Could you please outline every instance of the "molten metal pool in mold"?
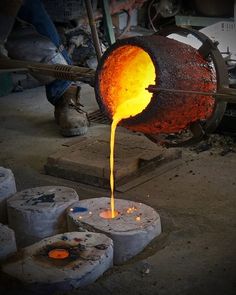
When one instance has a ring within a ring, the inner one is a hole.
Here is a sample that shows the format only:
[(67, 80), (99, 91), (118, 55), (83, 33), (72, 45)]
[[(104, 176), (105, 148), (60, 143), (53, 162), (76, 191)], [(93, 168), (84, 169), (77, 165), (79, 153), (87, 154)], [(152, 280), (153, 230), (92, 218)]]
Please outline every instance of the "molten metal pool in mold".
[(139, 203), (127, 200), (115, 199), (116, 217), (111, 219), (110, 208), (110, 198), (102, 198), (96, 198), (84, 200), (74, 203), (72, 207), (68, 210), (68, 227), (70, 231), (87, 231), (103, 233), (113, 240), (114, 246), (114, 263), (118, 264), (122, 263), (131, 258), (143, 250), (147, 244), (161, 233), (161, 223), (159, 214), (152, 208), (142, 203)]
[(113, 241), (104, 234), (84, 232), (86, 233), (71, 232), (57, 235), (47, 238), (23, 249), (4, 263), (1, 269), (6, 273), (26, 283), (29, 288), (35, 291), (40, 291), (44, 294), (53, 294), (57, 291), (63, 292), (75, 288), (85, 286), (93, 282), (104, 273), (107, 269), (113, 265)]

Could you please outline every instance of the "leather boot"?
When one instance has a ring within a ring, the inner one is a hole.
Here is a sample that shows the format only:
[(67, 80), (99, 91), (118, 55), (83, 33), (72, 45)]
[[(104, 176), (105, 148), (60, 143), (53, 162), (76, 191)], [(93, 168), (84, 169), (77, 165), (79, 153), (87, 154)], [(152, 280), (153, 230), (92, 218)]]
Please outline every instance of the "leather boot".
[(56, 122), (60, 128), (60, 132), (63, 136), (67, 137), (83, 135), (87, 132), (88, 125), (88, 121), (86, 112), (81, 109), (82, 105), (79, 103), (79, 99), (80, 87), (76, 86), (71, 86), (63, 95), (60, 100), (56, 105), (54, 114)]

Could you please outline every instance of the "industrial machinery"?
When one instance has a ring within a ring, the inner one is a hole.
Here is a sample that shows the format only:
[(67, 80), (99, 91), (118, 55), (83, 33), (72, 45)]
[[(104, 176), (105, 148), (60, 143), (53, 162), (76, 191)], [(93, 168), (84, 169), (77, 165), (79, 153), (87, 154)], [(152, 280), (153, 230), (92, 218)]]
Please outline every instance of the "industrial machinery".
[[(199, 31), (177, 27), (172, 27), (150, 36), (144, 36), (129, 38), (117, 41), (103, 54), (96, 72), (94, 84), (94, 70), (66, 65), (50, 65), (5, 59), (0, 60), (0, 69), (12, 69), (21, 68), (28, 69), (30, 72), (50, 76), (55, 78), (74, 81), (88, 79), (90, 84), (94, 85), (97, 100), (101, 110), (110, 118), (112, 118), (112, 110), (115, 104), (115, 96), (121, 91), (129, 92), (133, 89), (138, 90), (141, 86), (151, 93), (151, 99), (145, 110), (135, 116), (121, 121), (120, 125), (145, 134), (150, 140), (169, 146), (185, 146), (201, 140), (205, 134), (213, 132), (220, 122), (224, 114), (227, 102), (236, 103), (236, 90), (229, 87), (228, 71), (224, 60), (215, 43)], [(129, 61), (134, 60), (132, 56), (137, 56), (139, 51), (144, 51), (149, 57), (155, 68), (156, 78), (150, 85), (143, 85), (143, 82), (136, 79), (136, 70), (138, 71), (138, 64)], [(185, 36), (192, 34), (201, 42), (201, 46), (197, 49), (167, 37), (173, 33)], [(123, 73), (131, 75), (119, 85)]]

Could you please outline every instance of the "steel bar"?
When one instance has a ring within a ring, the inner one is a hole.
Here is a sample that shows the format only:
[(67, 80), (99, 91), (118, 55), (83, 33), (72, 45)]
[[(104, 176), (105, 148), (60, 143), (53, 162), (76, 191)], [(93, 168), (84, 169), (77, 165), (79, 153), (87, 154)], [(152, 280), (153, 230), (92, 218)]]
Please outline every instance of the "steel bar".
[(100, 59), (102, 55), (100, 44), (97, 31), (95, 20), (93, 15), (93, 11), (91, 1), (89, 0), (85, 0), (85, 3), (88, 17), (91, 30), (92, 37), (96, 53), (98, 61)]
[(5, 70), (9, 71), (9, 69), (15, 70), (16, 69), (22, 69), (27, 70), (33, 73), (37, 73), (42, 75), (54, 77), (57, 79), (66, 80), (77, 81), (81, 79), (82, 78), (93, 78), (95, 74), (95, 71), (91, 69), (82, 67), (67, 65), (55, 64), (49, 65), (51, 64), (40, 64), (42, 63), (23, 61), (4, 58), (3, 58), (1, 59), (0, 60), (0, 70)]
[(214, 24), (219, 22), (226, 21), (232, 21), (233, 23), (234, 19), (232, 18), (226, 18), (206, 17), (190, 16), (176, 15), (175, 18), (175, 22), (177, 26), (187, 26), (202, 27), (206, 27)]
[[(166, 92), (178, 94), (183, 94), (196, 95), (211, 96), (215, 98), (233, 103), (236, 103), (236, 91), (232, 89), (228, 88), (229, 89), (222, 88), (222, 93), (217, 92), (215, 93), (211, 92), (197, 91), (184, 90), (174, 89), (169, 89), (156, 87), (155, 85), (150, 85), (145, 89), (152, 93)], [(225, 92), (225, 93), (223, 92), (224, 90)], [(227, 90), (230, 89), (229, 91)]]
[(109, 5), (107, 0), (102, 0), (101, 2), (103, 14), (103, 19), (105, 27), (107, 40), (110, 46), (111, 45), (114, 43), (115, 43), (115, 36), (113, 28), (112, 19), (110, 14)]

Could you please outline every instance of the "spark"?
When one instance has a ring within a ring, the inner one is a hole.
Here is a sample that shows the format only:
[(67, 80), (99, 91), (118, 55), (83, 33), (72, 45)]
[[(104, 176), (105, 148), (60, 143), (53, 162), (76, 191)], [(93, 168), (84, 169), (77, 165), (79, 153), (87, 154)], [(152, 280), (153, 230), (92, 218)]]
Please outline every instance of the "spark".
[(133, 206), (133, 207), (128, 208), (126, 212), (128, 214), (130, 214), (134, 212), (135, 211), (137, 211), (137, 208)]

